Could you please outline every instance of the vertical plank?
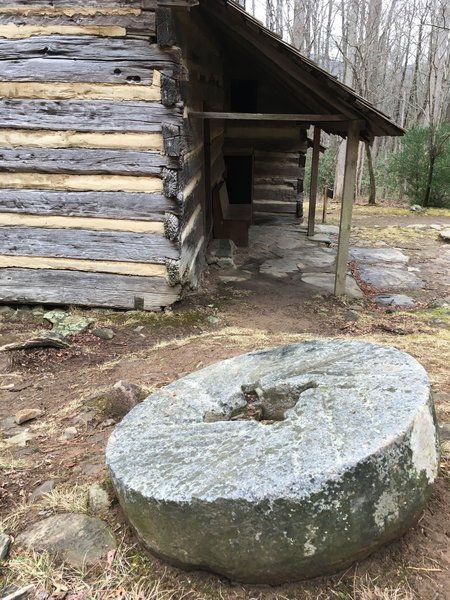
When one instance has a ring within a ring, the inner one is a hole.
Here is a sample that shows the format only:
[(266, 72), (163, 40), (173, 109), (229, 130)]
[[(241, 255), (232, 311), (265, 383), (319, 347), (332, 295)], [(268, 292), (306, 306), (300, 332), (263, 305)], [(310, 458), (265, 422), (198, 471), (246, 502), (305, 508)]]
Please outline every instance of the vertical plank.
[(320, 151), (320, 138), (321, 130), (318, 126), (314, 126), (313, 156), (312, 154), (311, 177), (308, 220), (308, 236), (313, 236), (315, 231), (315, 221), (317, 197), (318, 177), (318, 171)]
[(205, 164), (204, 177), (205, 187), (203, 211), (204, 219), (204, 226), (205, 238), (208, 242), (212, 223), (212, 192), (211, 187), (212, 183), (211, 174), (211, 139), (210, 120), (205, 118), (203, 122), (204, 146), (204, 160)]
[(328, 201), (328, 182), (326, 182), (323, 188), (323, 199), (322, 220), (322, 224), (325, 224), (326, 222), (327, 207)]
[(346, 290), (346, 278), (351, 225), (353, 206), (355, 188), (359, 141), (360, 126), (358, 122), (352, 122), (347, 133), (347, 144), (343, 191), (339, 234), (335, 286), (334, 292), (336, 296), (344, 295)]

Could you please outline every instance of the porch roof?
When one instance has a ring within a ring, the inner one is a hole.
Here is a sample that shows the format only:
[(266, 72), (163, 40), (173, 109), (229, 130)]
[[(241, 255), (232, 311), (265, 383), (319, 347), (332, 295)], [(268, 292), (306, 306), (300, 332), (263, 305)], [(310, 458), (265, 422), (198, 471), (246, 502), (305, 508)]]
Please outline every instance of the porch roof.
[[(241, 6), (232, 0), (199, 0), (199, 6), (191, 10), (199, 10), (206, 17), (207, 21), (220, 30), (222, 34), (235, 44), (261, 62), (274, 79), (290, 91), (299, 104), (299, 113), (316, 114), (322, 118), (316, 122), (311, 118), (311, 124), (315, 124), (325, 131), (347, 137), (350, 121), (360, 121), (360, 139), (372, 141), (375, 136), (401, 136), (406, 131), (367, 100), (311, 60), (305, 57), (294, 47), (283, 40), (244, 10)], [(328, 122), (324, 121), (324, 116), (337, 114), (345, 116), (348, 120), (332, 121)]]

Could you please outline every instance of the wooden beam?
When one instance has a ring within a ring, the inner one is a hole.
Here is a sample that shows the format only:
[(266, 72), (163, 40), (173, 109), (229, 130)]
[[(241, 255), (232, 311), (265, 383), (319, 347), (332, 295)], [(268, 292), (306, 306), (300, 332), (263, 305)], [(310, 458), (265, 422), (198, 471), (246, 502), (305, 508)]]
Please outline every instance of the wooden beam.
[(308, 225), (308, 236), (314, 236), (317, 194), (318, 180), (318, 172), (320, 152), (321, 147), (320, 142), (321, 128), (316, 126), (314, 130), (313, 151), (311, 169), (311, 176), (310, 189), (309, 202)]
[(346, 156), (344, 180), (339, 235), (335, 284), (335, 296), (345, 295), (346, 290), (346, 279), (352, 215), (356, 178), (357, 163), (360, 131), (358, 123), (353, 123), (350, 127), (347, 134), (347, 141)]
[(188, 116), (192, 118), (217, 119), (230, 120), (257, 121), (290, 121), (306, 123), (323, 122), (330, 122), (349, 121), (347, 116), (339, 114), (289, 114), (279, 113), (275, 114), (265, 113), (251, 113), (229, 112), (215, 112), (191, 111)]

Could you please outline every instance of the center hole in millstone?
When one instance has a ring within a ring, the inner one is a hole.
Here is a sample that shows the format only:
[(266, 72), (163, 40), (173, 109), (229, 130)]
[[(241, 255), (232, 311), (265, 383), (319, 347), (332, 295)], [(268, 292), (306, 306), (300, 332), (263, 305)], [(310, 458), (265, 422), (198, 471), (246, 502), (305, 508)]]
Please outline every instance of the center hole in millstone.
[(309, 389), (317, 388), (318, 384), (312, 380), (308, 382), (299, 384), (287, 383), (281, 383), (272, 387), (264, 389), (258, 385), (243, 385), (241, 388), (246, 404), (232, 411), (228, 420), (232, 421), (243, 420), (250, 420), (257, 421), (268, 424), (285, 420), (287, 411), (295, 407), (301, 394)]

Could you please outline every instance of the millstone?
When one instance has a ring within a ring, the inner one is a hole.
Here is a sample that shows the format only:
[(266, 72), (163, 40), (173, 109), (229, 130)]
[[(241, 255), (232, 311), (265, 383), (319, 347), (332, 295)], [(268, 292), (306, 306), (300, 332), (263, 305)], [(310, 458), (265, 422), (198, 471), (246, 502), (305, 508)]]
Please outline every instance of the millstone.
[(114, 431), (107, 449), (107, 462), (121, 504), (127, 518), (145, 545), (159, 556), (178, 566), (207, 569), (242, 582), (275, 584), (333, 572), (344, 567), (405, 532), (419, 517), (437, 474), (439, 456), (429, 380), (423, 367), (412, 357), (395, 349), (361, 342), (335, 340), (310, 342), (256, 352), (229, 359), (187, 376), (158, 391), (134, 408)]

